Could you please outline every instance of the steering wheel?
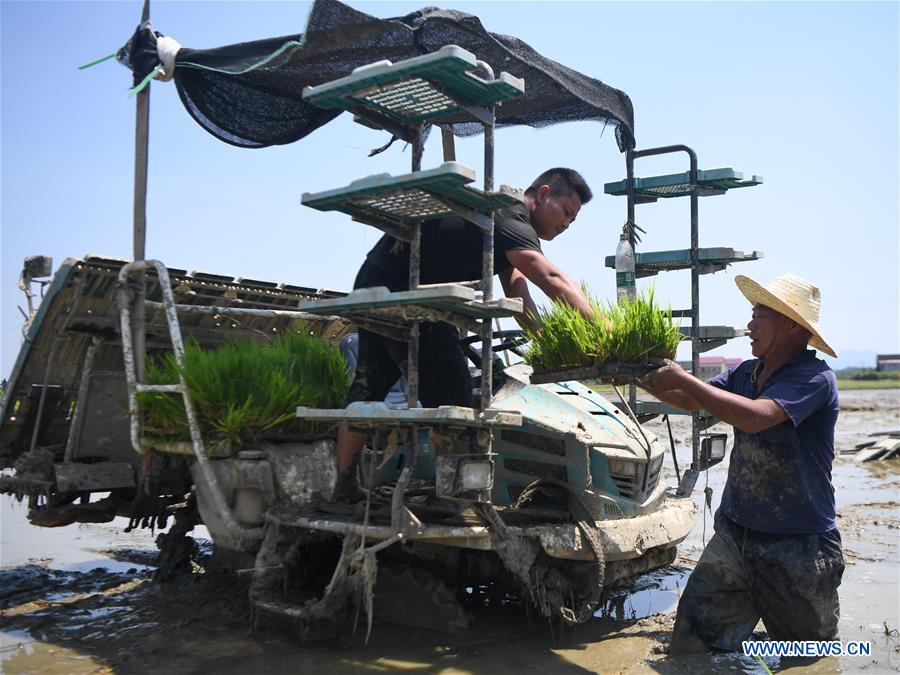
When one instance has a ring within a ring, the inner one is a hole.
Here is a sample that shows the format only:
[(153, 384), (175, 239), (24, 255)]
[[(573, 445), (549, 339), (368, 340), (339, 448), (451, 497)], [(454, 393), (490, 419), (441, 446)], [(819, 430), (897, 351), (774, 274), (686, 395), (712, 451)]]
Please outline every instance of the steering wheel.
[[(527, 342), (520, 329), (512, 329), (508, 330), (496, 330), (492, 332), (492, 340), (501, 340), (500, 344), (492, 345), (492, 353), (497, 354), (500, 352), (508, 350), (519, 356), (524, 356), (522, 349)], [(475, 350), (474, 345), (482, 343), (482, 336), (475, 334), (461, 339), (460, 341), (463, 351), (473, 364), (480, 367), (481, 363), (481, 354)]]

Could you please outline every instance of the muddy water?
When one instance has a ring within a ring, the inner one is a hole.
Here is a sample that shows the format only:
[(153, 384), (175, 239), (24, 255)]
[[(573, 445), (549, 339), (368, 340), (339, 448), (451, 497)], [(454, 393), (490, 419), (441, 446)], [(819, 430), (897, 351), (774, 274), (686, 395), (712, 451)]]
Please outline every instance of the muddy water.
[[(72, 526), (55, 530), (32, 528), (26, 524), (23, 508), (4, 498), (0, 509), (0, 668), (4, 673), (205, 672), (242, 673), (403, 671), (452, 673), (509, 672), (601, 672), (632, 673), (765, 672), (753, 659), (727, 654), (667, 661), (662, 651), (670, 633), (677, 599), (692, 567), (712, 533), (712, 513), (706, 510), (680, 551), (677, 564), (641, 578), (627, 591), (615, 592), (593, 621), (560, 635), (540, 620), (529, 621), (520, 605), (471, 606), (475, 619), (468, 633), (454, 635), (376, 624), (367, 646), (362, 629), (323, 641), (300, 641), (297, 637), (250, 631), (244, 594), (215, 592), (215, 581), (197, 577), (180, 585), (151, 584), (153, 537), (148, 531), (123, 532), (124, 523)], [(835, 463), (834, 478), (847, 566), (841, 590), (841, 639), (872, 641), (871, 656), (823, 659), (811, 666), (790, 668), (790, 673), (897, 672), (900, 668), (900, 644), (895, 631), (900, 625), (900, 462), (859, 464), (841, 456)], [(842, 392), (842, 411), (837, 432), (838, 450), (851, 448), (870, 432), (900, 428), (900, 391)], [(716, 509), (727, 470), (724, 463), (699, 479), (694, 498), (703, 507), (705, 486), (712, 489), (711, 509)], [(688, 428), (681, 418), (673, 423), (680, 466), (689, 465)], [(772, 658), (766, 663), (774, 672), (786, 667)], [(654, 430), (665, 438), (665, 427), (656, 423)]]

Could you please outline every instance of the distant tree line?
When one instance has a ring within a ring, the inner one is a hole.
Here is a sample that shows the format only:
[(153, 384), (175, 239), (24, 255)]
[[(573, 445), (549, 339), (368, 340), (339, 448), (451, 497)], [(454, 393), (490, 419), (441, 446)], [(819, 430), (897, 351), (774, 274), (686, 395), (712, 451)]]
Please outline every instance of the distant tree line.
[(871, 381), (878, 380), (900, 380), (900, 371), (879, 371), (874, 369), (858, 368), (845, 368), (835, 372), (839, 379), (860, 380), (867, 380)]

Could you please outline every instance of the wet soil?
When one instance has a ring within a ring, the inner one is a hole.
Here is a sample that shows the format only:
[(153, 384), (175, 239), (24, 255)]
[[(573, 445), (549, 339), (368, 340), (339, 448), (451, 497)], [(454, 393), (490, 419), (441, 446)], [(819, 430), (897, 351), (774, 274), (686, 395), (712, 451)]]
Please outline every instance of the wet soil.
[[(401, 671), (439, 673), (572, 672), (634, 673), (765, 672), (754, 659), (730, 654), (673, 659), (664, 657), (679, 593), (712, 531), (712, 512), (705, 510), (673, 565), (644, 576), (628, 588), (613, 592), (591, 622), (565, 631), (531, 617), (520, 603), (490, 601), (476, 592), (469, 597), (473, 626), (465, 633), (449, 634), (376, 623), (367, 645), (363, 620), (324, 640), (285, 631), (253, 630), (243, 586), (212, 574), (198, 574), (166, 585), (151, 581), (155, 553), (153, 533), (146, 531), (123, 532), (124, 523), (73, 526), (51, 530), (27, 526), (23, 507), (4, 499), (0, 509), (0, 666), (4, 673), (197, 673), (368, 672)], [(845, 455), (835, 461), (834, 479), (847, 568), (841, 588), (841, 639), (872, 641), (871, 656), (831, 658), (798, 668), (767, 658), (767, 668), (798, 673), (878, 673), (900, 671), (900, 579), (900, 461), (858, 464)], [(870, 432), (900, 428), (900, 391), (842, 391), (842, 412), (837, 432), (839, 452), (865, 440)], [(703, 507), (705, 486), (712, 489), (711, 509), (716, 508), (727, 469), (724, 463), (700, 478), (693, 496)], [(689, 465), (688, 428), (683, 419), (672, 419), (680, 466)], [(654, 431), (666, 439), (665, 425), (650, 423)], [(671, 462), (667, 462), (668, 482), (675, 482)]]

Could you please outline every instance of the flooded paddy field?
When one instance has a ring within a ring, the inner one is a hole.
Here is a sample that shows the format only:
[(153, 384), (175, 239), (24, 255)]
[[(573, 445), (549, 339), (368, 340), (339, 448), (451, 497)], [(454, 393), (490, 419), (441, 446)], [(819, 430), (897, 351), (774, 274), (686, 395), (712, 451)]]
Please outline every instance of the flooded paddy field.
[[(148, 529), (124, 533), (125, 521), (51, 529), (34, 528), (26, 523), (24, 506), (3, 497), (0, 510), (0, 671), (7, 673), (190, 673), (387, 672), (458, 673), (566, 672), (641, 673), (765, 672), (754, 659), (731, 654), (674, 659), (664, 657), (678, 596), (712, 532), (712, 512), (704, 511), (673, 565), (638, 579), (630, 588), (613, 591), (591, 622), (563, 632), (527, 614), (518, 603), (487, 601), (478, 592), (471, 595), (472, 628), (463, 633), (449, 634), (376, 623), (366, 646), (364, 626), (321, 641), (281, 632), (253, 631), (244, 591), (203, 573), (169, 585), (151, 582), (155, 555), (154, 536)], [(840, 639), (872, 641), (872, 654), (866, 657), (834, 657), (794, 668), (773, 658), (765, 661), (772, 672), (813, 673), (883, 673), (900, 669), (900, 461), (859, 463), (839, 454), (833, 471), (846, 566), (841, 590)], [(837, 429), (837, 451), (851, 448), (873, 432), (900, 428), (900, 390), (860, 390), (841, 392), (842, 410)], [(725, 462), (700, 477), (694, 495), (699, 506), (704, 507), (704, 487), (712, 488), (711, 509), (716, 509), (727, 470)], [(690, 464), (689, 423), (672, 418), (680, 467)], [(648, 426), (665, 440), (666, 425), (655, 421)], [(674, 469), (667, 459), (668, 482), (674, 484)]]

